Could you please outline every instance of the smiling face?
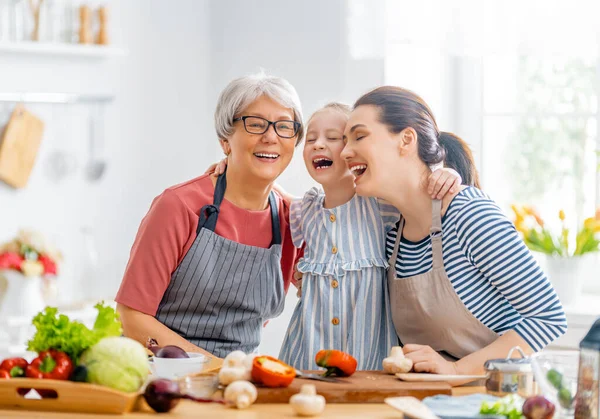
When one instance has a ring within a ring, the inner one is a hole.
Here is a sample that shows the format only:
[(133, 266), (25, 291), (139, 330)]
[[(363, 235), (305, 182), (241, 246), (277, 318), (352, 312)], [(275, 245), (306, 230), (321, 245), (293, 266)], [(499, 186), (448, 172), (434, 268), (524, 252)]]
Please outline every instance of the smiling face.
[(346, 125), (347, 116), (335, 109), (325, 108), (315, 113), (309, 121), (303, 153), (304, 162), (311, 177), (321, 185), (334, 185), (345, 177), (350, 177), (351, 175), (346, 164), (340, 154), (344, 147), (343, 138), (344, 129)]
[[(230, 168), (242, 171), (248, 180), (257, 179), (272, 182), (282, 173), (291, 161), (298, 136), (291, 138), (282, 138), (277, 135), (272, 124), (264, 134), (249, 134), (244, 127), (244, 122), (240, 120), (234, 123), (235, 131), (227, 140), (221, 140), (221, 145), (224, 151), (228, 156), (228, 164)], [(294, 120), (294, 114), (292, 109), (286, 108), (267, 96), (261, 96), (236, 116), (236, 118), (244, 116), (257, 116), (271, 121)]]
[(372, 105), (363, 105), (357, 107), (351, 114), (345, 130), (345, 146), (342, 155), (355, 178), (356, 193), (363, 196), (384, 197), (389, 193), (391, 183), (397, 185), (404, 181), (402, 174), (407, 161), (404, 157), (414, 154), (416, 139), (410, 145), (402, 140), (407, 134), (413, 136), (414, 130), (408, 129), (396, 134), (389, 131), (388, 127), (379, 120), (379, 108)]

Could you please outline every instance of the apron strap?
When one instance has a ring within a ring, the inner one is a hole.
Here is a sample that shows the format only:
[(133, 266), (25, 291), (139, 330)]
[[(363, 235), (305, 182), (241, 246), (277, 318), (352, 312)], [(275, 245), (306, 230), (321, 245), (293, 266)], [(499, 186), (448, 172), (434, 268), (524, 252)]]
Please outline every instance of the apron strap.
[(432, 200), (432, 225), (430, 229), (430, 236), (432, 243), (432, 250), (433, 268), (443, 268), (442, 236), (442, 228), (441, 213), (442, 201), (438, 199)]
[[(220, 210), (220, 206), (224, 198), (227, 184), (226, 171), (219, 176), (216, 183), (213, 201), (213, 204), (206, 205), (201, 208), (198, 225), (196, 232), (198, 235), (202, 228), (204, 228), (214, 232), (215, 230)], [(272, 240), (271, 245), (282, 243), (280, 220), (278, 212), (278, 204), (274, 192), (271, 192), (269, 196), (269, 201), (272, 225)]]
[(399, 222), (399, 225), (397, 231), (397, 236), (393, 251), (389, 261), (388, 262), (390, 266), (390, 271), (391, 269), (394, 274), (394, 278), (396, 274), (396, 261), (398, 254), (399, 246), (401, 241), (402, 233), (404, 225), (404, 217), (401, 215)]
[(272, 229), (272, 240), (271, 245), (278, 245), (282, 243), (280, 220), (278, 212), (278, 203), (274, 192), (271, 190), (269, 197), (269, 202), (271, 215)]
[(206, 205), (201, 208), (199, 218), (198, 226), (196, 232), (198, 235), (202, 228), (204, 228), (214, 232), (218, 218), (220, 208), (226, 189), (226, 171), (218, 177), (215, 188), (213, 200), (213, 204)]

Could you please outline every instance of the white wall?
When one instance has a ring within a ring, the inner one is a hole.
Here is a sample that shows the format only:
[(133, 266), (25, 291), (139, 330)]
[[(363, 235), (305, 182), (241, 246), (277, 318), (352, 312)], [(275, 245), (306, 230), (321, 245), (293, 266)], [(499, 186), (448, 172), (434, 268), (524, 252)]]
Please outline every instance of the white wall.
[[(43, 231), (63, 249), (68, 263), (60, 283), (60, 298), (66, 302), (82, 294), (112, 298), (118, 286), (135, 232), (153, 197), (166, 187), (197, 175), (212, 159), (215, 144), (205, 140), (211, 132), (211, 119), (206, 100), (206, 88), (208, 83), (209, 43), (207, 3), (190, 0), (179, 0), (175, 9), (170, 2), (156, 0), (131, 0), (126, 2), (114, 1), (110, 3), (111, 35), (116, 45), (125, 47), (130, 53), (127, 57), (101, 61), (13, 56), (0, 56), (0, 91), (54, 91), (115, 93), (116, 101), (106, 109), (106, 140), (107, 172), (100, 182), (92, 184), (84, 181), (80, 170), (60, 183), (50, 182), (44, 170), (50, 152), (55, 149), (72, 150), (81, 169), (86, 158), (87, 126), (87, 108), (83, 106), (32, 105), (27, 107), (44, 120), (46, 128), (40, 152), (28, 188), (18, 191), (0, 184), (0, 241), (11, 239), (19, 227), (30, 226)], [(101, 266), (97, 278), (79, 278), (75, 266), (81, 258), (81, 241), (78, 235), (79, 227), (89, 225), (94, 228)], [(85, 280), (85, 288), (77, 288)]]

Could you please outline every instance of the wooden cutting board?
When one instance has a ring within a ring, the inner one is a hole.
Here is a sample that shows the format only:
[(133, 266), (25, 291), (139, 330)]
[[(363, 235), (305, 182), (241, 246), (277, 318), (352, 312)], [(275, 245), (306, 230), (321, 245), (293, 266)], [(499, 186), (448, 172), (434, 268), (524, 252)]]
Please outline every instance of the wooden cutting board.
[[(448, 383), (440, 382), (405, 382), (401, 381), (393, 375), (386, 374), (381, 371), (359, 371), (350, 377), (341, 379), (344, 383), (328, 383), (319, 381), (296, 378), (288, 388), (258, 388), (258, 396), (257, 403), (288, 403), (291, 396), (299, 392), (302, 384), (315, 384), (318, 394), (323, 395), (328, 403), (383, 403), (385, 398), (391, 397), (410, 396), (420, 399), (438, 394), (451, 395), (451, 387)], [(322, 371), (316, 371), (316, 373), (322, 373)]]
[(26, 186), (30, 175), (33, 168), (43, 133), (44, 125), (42, 121), (34, 115), (26, 110), (22, 105), (17, 105), (12, 113), (4, 132), (0, 145), (0, 179), (12, 186), (16, 188), (22, 188)]

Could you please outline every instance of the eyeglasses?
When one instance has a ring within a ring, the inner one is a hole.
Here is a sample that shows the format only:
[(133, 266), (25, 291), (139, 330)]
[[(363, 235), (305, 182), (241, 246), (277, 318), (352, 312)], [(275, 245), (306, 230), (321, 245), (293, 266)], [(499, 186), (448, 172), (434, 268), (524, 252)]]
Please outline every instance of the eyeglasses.
[(243, 116), (238, 118), (233, 119), (233, 122), (243, 121), (246, 132), (253, 134), (264, 134), (269, 129), (270, 125), (273, 125), (275, 133), (282, 138), (292, 138), (296, 136), (301, 125), (301, 124), (295, 121), (288, 120), (270, 121), (261, 117), (253, 116)]

